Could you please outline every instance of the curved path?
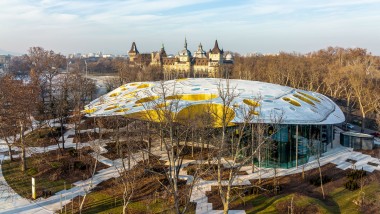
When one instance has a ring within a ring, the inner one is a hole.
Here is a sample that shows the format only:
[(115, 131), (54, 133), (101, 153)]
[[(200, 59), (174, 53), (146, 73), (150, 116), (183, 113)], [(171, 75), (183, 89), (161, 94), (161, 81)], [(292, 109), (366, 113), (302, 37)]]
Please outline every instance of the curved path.
[[(0, 213), (53, 213), (58, 210), (64, 205), (68, 203), (75, 197), (79, 195), (84, 195), (101, 182), (119, 176), (117, 169), (122, 165), (121, 158), (113, 161), (100, 155), (92, 154), (92, 156), (110, 167), (97, 172), (93, 178), (76, 182), (74, 187), (68, 190), (61, 191), (50, 197), (45, 199), (41, 198), (33, 201), (22, 198), (7, 185), (1, 172), (1, 164), (0, 167)], [(351, 163), (345, 162), (348, 158), (356, 160), (356, 167), (371, 172), (374, 170), (380, 170), (380, 160), (341, 146), (339, 144), (339, 130), (337, 130), (337, 137), (334, 143), (334, 148), (324, 153), (320, 159), (321, 165), (332, 163), (336, 164), (338, 168), (345, 169), (352, 167)], [(196, 181), (190, 200), (197, 203), (196, 210), (196, 214), (217, 213), (222, 213), (222, 210), (212, 210), (212, 204), (208, 203), (208, 199), (206, 195), (206, 191), (211, 191), (211, 186), (217, 186), (217, 181), (208, 181), (200, 179)], [(250, 166), (244, 166), (240, 171), (246, 171), (249, 175), (240, 175), (235, 180), (234, 185), (250, 185), (249, 180), (253, 179), (264, 178), (269, 178), (273, 176), (273, 170), (264, 168), (257, 170), (253, 173)], [(197, 161), (193, 160), (184, 160), (180, 172), (180, 178), (185, 179), (189, 182), (193, 182), (193, 177), (188, 175), (183, 168)], [(302, 166), (297, 168), (283, 169), (277, 169), (278, 176), (282, 176), (302, 172)], [(74, 134), (74, 129), (69, 129), (64, 135), (66, 148), (77, 146), (73, 143), (73, 139), (67, 137)], [(35, 148), (30, 150), (30, 153), (39, 153), (58, 149), (57, 145), (53, 145), (45, 148)], [(160, 150), (159, 145), (152, 148), (152, 154), (162, 157), (161, 160), (167, 160), (166, 153)], [(142, 152), (134, 153), (131, 163), (132, 168), (138, 162), (143, 160)], [(97, 141), (94, 145), (99, 146), (101, 153), (108, 152), (104, 147), (106, 141)], [(316, 160), (312, 160), (305, 167), (305, 171), (318, 167)], [(245, 210), (232, 210), (228, 213), (245, 213)], [(223, 159), (224, 167), (230, 166), (227, 161)], [(80, 147), (89, 146), (94, 146), (84, 142)], [(3, 154), (0, 158), (0, 162), (8, 157)], [(368, 165), (368, 162), (377, 163), (377, 166)], [(93, 129), (81, 131), (93, 131)], [(0, 152), (5, 149), (0, 148)]]

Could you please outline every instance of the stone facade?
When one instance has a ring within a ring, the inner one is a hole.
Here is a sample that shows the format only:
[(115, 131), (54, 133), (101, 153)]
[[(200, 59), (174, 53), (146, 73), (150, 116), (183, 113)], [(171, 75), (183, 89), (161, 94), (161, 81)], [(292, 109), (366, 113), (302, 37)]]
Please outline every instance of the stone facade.
[(199, 44), (197, 51), (195, 51), (193, 55), (187, 48), (187, 41), (185, 38), (184, 49), (179, 51), (177, 55), (173, 57), (169, 57), (166, 52), (163, 44), (161, 50), (150, 54), (140, 54), (137, 49), (135, 42), (133, 42), (130, 50), (128, 53), (131, 66), (157, 66), (161, 68), (165, 75), (175, 77), (216, 77), (226, 64), (226, 66), (233, 64), (232, 54), (228, 54), (224, 55), (224, 51), (219, 48), (218, 42), (216, 39), (213, 49), (210, 49), (209, 52), (204, 51), (202, 44)]

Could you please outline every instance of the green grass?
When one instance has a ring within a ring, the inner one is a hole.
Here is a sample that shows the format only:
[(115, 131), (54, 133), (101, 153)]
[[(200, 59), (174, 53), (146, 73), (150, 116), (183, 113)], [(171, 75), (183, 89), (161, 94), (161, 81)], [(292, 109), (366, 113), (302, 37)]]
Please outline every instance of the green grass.
[(24, 140), (26, 144), (27, 145), (31, 147), (45, 146), (54, 145), (55, 143), (55, 141), (51, 141), (52, 138), (57, 138), (61, 136), (61, 134), (60, 127), (54, 127), (52, 128), (42, 128), (34, 130), (26, 135), (24, 139)]
[[(30, 167), (26, 172), (22, 172), (20, 168), (20, 161), (4, 161), (2, 167), (2, 171), (5, 179), (12, 189), (22, 196), (22, 197), (32, 199), (32, 193), (31, 180), (33, 176), (37, 173), (37, 169)], [(40, 192), (45, 189), (50, 190), (53, 194), (64, 189), (64, 180), (60, 179), (61, 180), (51, 181), (49, 179), (45, 179), (41, 178), (42, 179), (36, 179), (36, 183), (37, 197)], [(27, 158), (27, 163), (31, 166), (33, 165), (31, 159), (32, 158)], [(66, 183), (66, 188), (69, 190), (70, 184)]]
[[(329, 193), (329, 197), (337, 204), (333, 205), (328, 205), (324, 202), (318, 199), (306, 196), (298, 196), (296, 201), (294, 200), (295, 205), (299, 207), (305, 207), (310, 204), (316, 204), (320, 213), (332, 214), (337, 213), (355, 214), (360, 212), (357, 205), (353, 203), (353, 200), (357, 199), (361, 190), (352, 191), (348, 190), (343, 187), (340, 187)], [(239, 200), (233, 203), (246, 203), (250, 203), (254, 206), (245, 212), (250, 213), (278, 213), (276, 206), (278, 203), (286, 201), (290, 202), (293, 195), (295, 194), (288, 194), (286, 195), (282, 195), (271, 197), (266, 197), (262, 195), (250, 195), (243, 198), (243, 201), (239, 199)], [(367, 198), (374, 198), (379, 197), (380, 184), (375, 182), (369, 185), (364, 186), (363, 190)]]
[[(358, 210), (358, 206), (353, 203), (353, 200), (357, 199), (359, 196), (360, 190), (350, 191), (344, 188), (345, 187), (340, 187), (331, 192), (330, 194), (334, 200), (339, 206), (340, 210), (341, 213), (345, 213), (350, 214), (360, 213)], [(372, 195), (376, 195), (380, 188), (380, 184), (375, 182), (363, 187), (363, 191), (365, 192), (365, 195), (371, 197)]]
[[(116, 198), (116, 204), (115, 202), (115, 198), (101, 191), (96, 191), (88, 194), (82, 211), (83, 214), (98, 213), (104, 214), (113, 213), (122, 213), (122, 209), (123, 201), (120, 196)], [(130, 202), (128, 205), (129, 213), (169, 213), (173, 213), (166, 204), (166, 200), (158, 199), (153, 203), (150, 201), (142, 201)], [(195, 213), (195, 206), (190, 208), (186, 213), (190, 214)], [(71, 204), (69, 204), (67, 208), (71, 213)], [(74, 212), (78, 212), (78, 207), (74, 208)]]

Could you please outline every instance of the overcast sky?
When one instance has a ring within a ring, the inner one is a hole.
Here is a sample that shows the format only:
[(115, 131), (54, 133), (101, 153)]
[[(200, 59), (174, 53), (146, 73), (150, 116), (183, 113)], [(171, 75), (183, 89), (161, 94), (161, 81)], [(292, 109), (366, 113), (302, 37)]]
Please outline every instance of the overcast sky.
[(183, 48), (184, 38), (187, 37), (189, 49), (194, 52), (201, 41), (205, 50), (211, 49), (216, 38), (221, 48), (242, 53), (260, 52), (265, 53), (276, 53), (280, 51), (305, 53), (330, 46), (353, 47), (362, 47), (377, 55), (380, 55), (380, 0), (255, 0), (251, 1), (233, 0), (226, 1), (206, 0), (53, 0), (0, 0), (0, 49), (21, 53), (25, 53), (29, 47), (38, 46), (65, 54), (77, 52), (84, 53), (101, 51), (105, 53), (124, 54), (130, 49), (131, 43), (135, 41), (140, 52), (148, 52), (159, 49), (163, 42), (168, 53), (176, 53)]

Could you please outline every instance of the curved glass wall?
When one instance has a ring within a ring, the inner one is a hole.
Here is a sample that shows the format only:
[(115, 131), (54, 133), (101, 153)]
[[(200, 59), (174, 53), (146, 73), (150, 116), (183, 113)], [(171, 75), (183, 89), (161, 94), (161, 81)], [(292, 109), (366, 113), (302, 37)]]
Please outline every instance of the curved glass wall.
[(349, 147), (354, 149), (355, 150), (372, 150), (374, 147), (374, 137), (370, 135), (360, 133), (348, 132), (343, 132), (341, 133), (340, 134), (340, 144), (346, 147)]
[(326, 152), (328, 144), (332, 143), (333, 137), (332, 125), (276, 125), (276, 127), (269, 126), (267, 134), (270, 138), (268, 143), (264, 144), (254, 159), (255, 164), (264, 167), (270, 167), (289, 168), (298, 166), (308, 162), (309, 158)]

